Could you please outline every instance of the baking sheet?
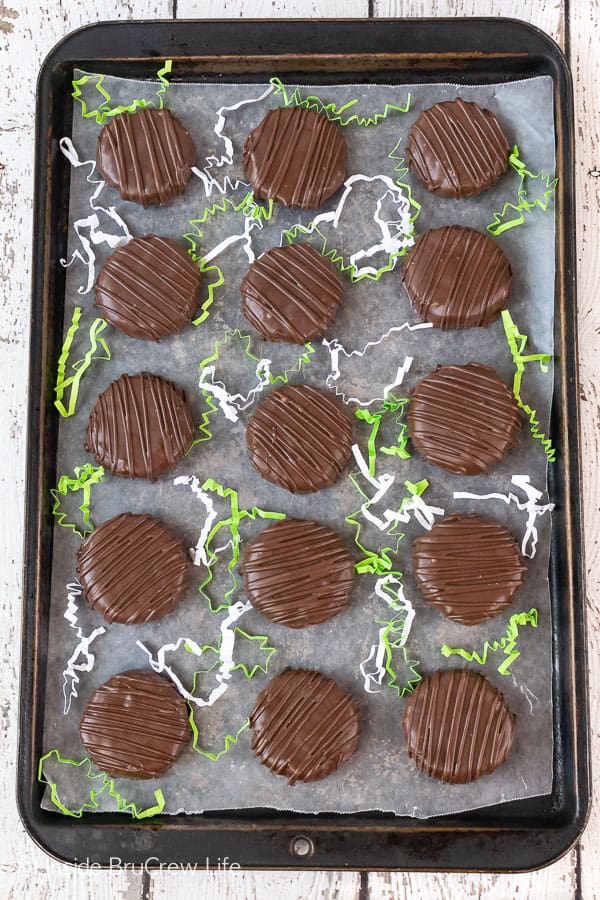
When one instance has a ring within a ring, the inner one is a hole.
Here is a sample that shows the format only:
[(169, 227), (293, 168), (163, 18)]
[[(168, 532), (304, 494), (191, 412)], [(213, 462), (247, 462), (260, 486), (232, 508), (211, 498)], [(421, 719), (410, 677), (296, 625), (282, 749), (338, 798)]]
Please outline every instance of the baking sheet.
[[(351, 609), (320, 627), (297, 633), (272, 625), (251, 609), (236, 623), (251, 635), (264, 635), (277, 651), (270, 661), (269, 676), (288, 666), (308, 665), (329, 673), (352, 692), (362, 713), (363, 737), (354, 760), (324, 782), (291, 787), (259, 765), (251, 755), (247, 730), (217, 763), (188, 749), (171, 772), (154, 783), (117, 780), (118, 791), (140, 806), (150, 805), (159, 784), (169, 812), (264, 806), (310, 812), (378, 809), (424, 817), (550, 792), (552, 779), (551, 628), (547, 573), (550, 516), (536, 519), (539, 541), (523, 587), (506, 614), (473, 629), (449, 623), (423, 602), (411, 578), (410, 543), (423, 529), (414, 519), (404, 526), (397, 567), (404, 572), (404, 589), (417, 611), (406, 650), (424, 675), (462, 661), (440, 656), (441, 644), (481, 650), (485, 641), (504, 635), (511, 614), (537, 608), (538, 628), (521, 628), (511, 676), (498, 674), (501, 653), (491, 653), (482, 670), (503, 693), (518, 718), (517, 742), (508, 763), (495, 773), (469, 786), (443, 786), (416, 772), (405, 753), (400, 727), (403, 703), (388, 686), (376, 694), (365, 694), (360, 668), (378, 637), (377, 619), (390, 618), (371, 574), (358, 577)], [(148, 664), (138, 640), (152, 650), (183, 637), (214, 645), (227, 610), (213, 614), (196, 591), (206, 572), (196, 569), (180, 610), (162, 622), (141, 627), (108, 626), (71, 590), (77, 623), (65, 618), (79, 537), (58, 527), (55, 534), (44, 746), (77, 761), (85, 756), (77, 731), (80, 715), (92, 690), (117, 671)], [(248, 266), (248, 247), (255, 255), (280, 242), (282, 231), (299, 222), (306, 226), (314, 215), (278, 209), (246, 234), (247, 217), (230, 209), (208, 216), (199, 245), (204, 256), (233, 234), (244, 236), (213, 257), (225, 277), (205, 323), (154, 347), (106, 329), (113, 360), (95, 363), (83, 379), (77, 414), (61, 422), (57, 476), (89, 460), (82, 447), (87, 417), (98, 393), (122, 372), (146, 369), (171, 377), (187, 389), (198, 421), (206, 407), (198, 390), (198, 362), (212, 354), (215, 340), (228, 328), (250, 333), (239, 307), (239, 284)], [(251, 406), (232, 424), (221, 412), (211, 417), (212, 441), (199, 444), (173, 474), (151, 485), (106, 477), (93, 493), (92, 517), (96, 524), (123, 510), (158, 514), (194, 547), (205, 520), (205, 507), (188, 485), (173, 485), (176, 476), (210, 477), (238, 491), (241, 505), (320, 519), (338, 529), (351, 546), (354, 528), (343, 520), (362, 502), (346, 473), (334, 487), (315, 495), (296, 497), (262, 481), (245, 459), (244, 429)], [(538, 78), (518, 83), (458, 88), (448, 85), (375, 85), (303, 86), (301, 90), (340, 104), (357, 97), (356, 113), (366, 115), (388, 103), (403, 104), (410, 90), (411, 111), (393, 114), (375, 127), (346, 126), (349, 174), (395, 178), (408, 129), (422, 108), (457, 94), (495, 110), (532, 169), (554, 171), (552, 79)], [(436, 329), (400, 330), (359, 358), (340, 357), (339, 389), (366, 402), (389, 385), (407, 356), (414, 360), (398, 392), (405, 396), (418, 379), (441, 363), (479, 361), (492, 365), (509, 384), (514, 370), (500, 321), (485, 329), (441, 334)], [(546, 456), (525, 425), (518, 446), (490, 477), (466, 478), (437, 471), (418, 458), (377, 457), (378, 471), (397, 476), (384, 504), (396, 509), (406, 494), (405, 481), (430, 480), (423, 500), (448, 512), (478, 511), (506, 523), (519, 540), (524, 536), (528, 512), (501, 501), (455, 500), (454, 491), (524, 495), (510, 482), (513, 475), (528, 475), (539, 490), (545, 488)], [(497, 238), (510, 257), (514, 275), (510, 314), (529, 341), (527, 352), (551, 352), (554, 296), (554, 220), (552, 208)], [(337, 339), (348, 350), (361, 349), (393, 327), (418, 322), (399, 283), (399, 265), (379, 280), (346, 281), (346, 303), (327, 339)], [(200, 157), (222, 159), (224, 142), (214, 133), (217, 109), (260, 97), (269, 85), (170, 85), (165, 103), (191, 130)], [(213, 203), (224, 205), (217, 187), (208, 200), (202, 178), (193, 177), (184, 195), (165, 209), (140, 210), (106, 187), (96, 202), (115, 209), (133, 236), (154, 232), (175, 238), (196, 231), (187, 224)], [(515, 198), (519, 180), (511, 172), (482, 196), (457, 202), (429, 196), (409, 174), (405, 178), (422, 207), (416, 233), (450, 222), (483, 229), (506, 201)], [(260, 671), (249, 681), (236, 669), (226, 692), (210, 709), (197, 714), (202, 746), (214, 751), (242, 725), (267, 677)], [(378, 239), (372, 214), (377, 200), (376, 182), (359, 181), (330, 236), (346, 257)], [(232, 164), (217, 167), (219, 180), (229, 177), (228, 196), (238, 200), (247, 189), (234, 183), (242, 176), (239, 153), (245, 135), (279, 99), (272, 95), (228, 113), (225, 132), (232, 140)], [(231, 391), (248, 392), (256, 382), (254, 365), (234, 346), (221, 351), (216, 373)], [(81, 672), (66, 716), (63, 670), (80, 639), (105, 626), (93, 642), (94, 664), (90, 672)], [(545, 431), (551, 402), (552, 374), (528, 365), (523, 388)], [(81, 294), (89, 279), (87, 266), (77, 257), (68, 269), (65, 329), (77, 304), (92, 321), (93, 292)], [(67, 807), (77, 807), (89, 792), (89, 781), (71, 767), (47, 766)], [(90, 218), (89, 166), (72, 168), (70, 222)], [(289, 379), (322, 386), (332, 370), (328, 349), (316, 341), (309, 366)], [(72, 141), (80, 160), (94, 159), (99, 125), (82, 119), (75, 110)], [(252, 340), (253, 354), (271, 359), (274, 374), (294, 367), (299, 349)], [(115, 103), (150, 94), (148, 84), (108, 78), (103, 81)], [(189, 689), (192, 672), (205, 664), (181, 649), (169, 661)], [(265, 663), (267, 654), (240, 638), (238, 659)], [(125, 231), (114, 218), (97, 209), (99, 231), (117, 236)], [(360, 539), (371, 548), (389, 544), (373, 528), (365, 528)], [(398, 431), (390, 415), (382, 422), (382, 443), (393, 444)], [(365, 455), (369, 428), (356, 420), (353, 436)], [(246, 520), (239, 530), (245, 542), (252, 539), (264, 524)], [(105, 243), (92, 244), (95, 273), (110, 250)], [(221, 563), (216, 570), (213, 595), (228, 584)], [(72, 234), (69, 254), (82, 250), (82, 242)], [(114, 801), (103, 794), (97, 808), (114, 808)], [(200, 679), (206, 693), (215, 685), (210, 674)], [(339, 193), (323, 209), (335, 209)], [(384, 253), (369, 262), (384, 265)]]

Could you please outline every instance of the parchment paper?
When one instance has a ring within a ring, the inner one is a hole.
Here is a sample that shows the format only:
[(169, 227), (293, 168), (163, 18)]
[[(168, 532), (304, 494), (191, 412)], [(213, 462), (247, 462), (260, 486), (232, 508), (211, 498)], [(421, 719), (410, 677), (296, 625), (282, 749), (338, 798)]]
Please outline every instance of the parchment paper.
[[(450, 623), (424, 602), (414, 584), (410, 560), (411, 542), (423, 529), (413, 518), (405, 527), (396, 562), (417, 615), (406, 649), (425, 677), (439, 668), (466, 665), (459, 657), (443, 658), (441, 644), (480, 650), (487, 639), (502, 638), (511, 614), (537, 607), (539, 628), (521, 628), (517, 648), (521, 654), (506, 677), (497, 672), (503, 654), (490, 653), (486, 666), (469, 665), (487, 675), (517, 715), (517, 739), (509, 761), (492, 775), (466, 786), (445, 786), (417, 772), (406, 753), (400, 725), (404, 702), (389, 686), (374, 694), (365, 693), (359, 666), (377, 640), (377, 620), (391, 615), (374, 593), (375, 575), (358, 576), (350, 609), (324, 625), (297, 632), (273, 625), (252, 609), (236, 624), (252, 635), (265, 635), (276, 650), (267, 676), (260, 672), (249, 680), (234, 671), (229, 689), (211, 708), (196, 713), (202, 746), (214, 750), (243, 724), (267, 679), (287, 666), (312, 666), (336, 678), (357, 699), (364, 731), (355, 757), (324, 782), (290, 787), (252, 758), (249, 731), (216, 763), (187, 749), (170, 772), (153, 782), (117, 780), (115, 787), (138, 806), (151, 805), (155, 788), (163, 790), (167, 812), (270, 807), (301, 812), (380, 810), (426, 818), (550, 792), (552, 780), (551, 627), (547, 576), (550, 516), (536, 520), (540, 540), (523, 585), (509, 611), (473, 629)], [(216, 642), (226, 610), (213, 614), (196, 590), (206, 571), (194, 568), (185, 599), (173, 616), (146, 626), (107, 625), (76, 596), (76, 627), (65, 618), (68, 584), (75, 580), (75, 556), (80, 540), (71, 530), (55, 527), (44, 746), (76, 761), (86, 756), (77, 731), (81, 713), (93, 690), (116, 672), (149, 664), (138, 640), (153, 650), (184, 635), (200, 644)], [(234, 424), (219, 411), (211, 418), (213, 440), (197, 445), (174, 472), (152, 484), (106, 476), (92, 494), (92, 520), (97, 524), (124, 510), (159, 515), (194, 548), (205, 519), (205, 509), (188, 485), (174, 486), (175, 476), (211, 477), (239, 492), (240, 505), (318, 519), (336, 528), (353, 547), (353, 529), (343, 518), (360, 506), (361, 498), (349, 480), (352, 462), (334, 487), (308, 496), (294, 496), (261, 480), (246, 459), (244, 432), (251, 405)], [(302, 91), (339, 104), (358, 96), (355, 112), (366, 115), (412, 96), (410, 113), (392, 115), (376, 127), (347, 126), (348, 174), (384, 175), (394, 180), (409, 128), (423, 108), (458, 95), (494, 110), (531, 169), (555, 171), (552, 79), (536, 78), (520, 82), (479, 87), (436, 84), (303, 86)], [(56, 478), (93, 459), (82, 449), (87, 418), (99, 392), (122, 373), (146, 370), (170, 377), (186, 389), (198, 422), (206, 406), (198, 390), (198, 362), (212, 353), (215, 339), (233, 327), (252, 334), (240, 311), (239, 284), (248, 266), (248, 244), (256, 255), (280, 242), (282, 229), (310, 221), (314, 214), (275, 208), (274, 216), (215, 258), (225, 277), (206, 322), (156, 345), (130, 339), (109, 327), (105, 332), (113, 360), (94, 363), (83, 379), (76, 415), (61, 421)], [(515, 372), (500, 321), (485, 328), (440, 333), (437, 329), (398, 332), (361, 359), (340, 359), (339, 389), (365, 400), (380, 396), (407, 356), (415, 358), (397, 394), (403, 396), (437, 364), (479, 361), (493, 366), (509, 385)], [(420, 458), (378, 457), (378, 472), (394, 473), (397, 481), (383, 504), (396, 509), (407, 492), (403, 482), (429, 479), (425, 502), (450, 512), (480, 512), (508, 525), (520, 543), (528, 516), (511, 502), (454, 500), (453, 491), (509, 493), (513, 474), (529, 475), (536, 488), (546, 490), (546, 457), (525, 422), (517, 447), (489, 477), (456, 477), (429, 466)], [(509, 311), (521, 331), (529, 336), (528, 352), (552, 352), (554, 289), (554, 215), (552, 206), (497, 238), (512, 263), (514, 278)], [(345, 305), (327, 338), (337, 338), (347, 350), (360, 349), (393, 326), (418, 321), (400, 283), (400, 262), (378, 281), (345, 279)], [(185, 123), (196, 143), (200, 169), (207, 157), (222, 157), (223, 144), (214, 133), (217, 108), (260, 96), (269, 85), (171, 84), (164, 104)], [(154, 232), (180, 240), (206, 207), (223, 199), (216, 188), (207, 200), (202, 179), (193, 176), (184, 195), (165, 208), (141, 209), (106, 186), (97, 202), (118, 212), (134, 236)], [(410, 174), (405, 177), (422, 207), (416, 234), (453, 222), (485, 230), (495, 211), (517, 196), (518, 178), (509, 171), (491, 191), (458, 202), (429, 195)], [(365, 181), (345, 208), (334, 236), (345, 253), (372, 243), (375, 196)], [(240, 150), (245, 136), (280, 99), (272, 96), (230, 114), (226, 129), (233, 142), (233, 164), (219, 168), (218, 177), (242, 178)], [(106, 630), (89, 645), (96, 658), (90, 672), (81, 672), (66, 715), (63, 671), (77, 644), (77, 626), (85, 637), (102, 625)], [(247, 392), (257, 381), (248, 357), (232, 349), (217, 362), (217, 376), (232, 390)], [(527, 401), (538, 410), (542, 431), (548, 424), (553, 376), (528, 365), (522, 388)], [(87, 279), (87, 268), (76, 258), (68, 270), (65, 310), (65, 332), (75, 305), (82, 305), (88, 325), (93, 317), (93, 292), (77, 293)], [(242, 213), (211, 215), (199, 243), (203, 254), (246, 226)], [(90, 785), (81, 773), (48, 764), (66, 806), (82, 804)], [(74, 110), (72, 141), (81, 161), (93, 159), (100, 127)], [(90, 216), (88, 166), (71, 173), (70, 223)], [(331, 369), (328, 350), (317, 340), (310, 365), (289, 379), (322, 386)], [(253, 337), (252, 352), (271, 359), (274, 374), (294, 365), (300, 348), (262, 343)], [(116, 103), (153, 94), (148, 84), (106, 77), (104, 85)], [(188, 688), (200, 661), (181, 649), (168, 660)], [(391, 542), (370, 526), (361, 532), (366, 546), (378, 548)], [(382, 443), (394, 443), (398, 431), (389, 415), (382, 426)], [(354, 438), (366, 456), (367, 425), (355, 420)], [(239, 530), (247, 543), (265, 523), (245, 522)], [(228, 583), (222, 562), (215, 571), (214, 596)], [(110, 249), (103, 243), (94, 246), (96, 275)], [(99, 211), (100, 227), (119, 235), (115, 222)], [(71, 229), (70, 254), (83, 246)], [(98, 809), (114, 808), (114, 802), (101, 795)], [(215, 684), (207, 674), (200, 683), (209, 690)], [(340, 192), (323, 209), (335, 209)], [(231, 601), (245, 598), (241, 587)], [(227, 195), (239, 198), (243, 187)]]

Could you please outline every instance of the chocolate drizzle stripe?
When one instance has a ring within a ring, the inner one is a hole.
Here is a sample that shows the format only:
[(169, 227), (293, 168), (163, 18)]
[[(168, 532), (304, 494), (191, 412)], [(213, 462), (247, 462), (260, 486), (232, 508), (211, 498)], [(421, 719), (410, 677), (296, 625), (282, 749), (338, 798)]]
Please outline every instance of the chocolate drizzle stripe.
[(477, 193), (494, 183), (507, 167), (508, 141), (496, 117), (490, 111), (458, 98), (452, 101), (444, 101), (422, 112), (411, 129), (407, 149), (407, 158), (410, 166), (418, 175), (429, 190), (447, 196), (463, 197)]
[(190, 563), (181, 541), (156, 519), (148, 515), (134, 515), (127, 513), (115, 517), (99, 526), (82, 544), (77, 555), (77, 573), (90, 607), (101, 613), (107, 621), (132, 624), (160, 618), (173, 610), (181, 598), (187, 579)]
[(351, 450), (351, 423), (333, 399), (323, 392), (305, 385), (290, 386), (274, 391), (257, 407), (248, 425), (247, 440), (251, 462), (263, 477), (293, 491), (313, 491), (330, 484), (338, 477), (349, 458)]
[(337, 310), (343, 302), (343, 291), (340, 278), (329, 262), (309, 245), (296, 244), (268, 251), (253, 264), (241, 284), (243, 314), (265, 340), (291, 340), (300, 344), (319, 336), (333, 323)]
[(251, 726), (254, 730), (252, 749), (262, 762), (275, 772), (287, 776), (289, 784), (317, 780), (329, 774), (353, 754), (356, 748), (360, 731), (357, 712), (352, 698), (331, 679), (317, 672), (288, 669), (271, 681), (260, 695), (251, 716)]
[(171, 766), (191, 737), (186, 704), (169, 681), (151, 672), (141, 670), (117, 674), (95, 691), (87, 705), (80, 724), (80, 734), (86, 750), (99, 767), (114, 776), (145, 778), (155, 777)]
[(421, 237), (407, 258), (402, 275), (404, 286), (412, 303), (420, 317), (443, 329), (485, 325), (499, 315), (500, 310), (506, 307), (512, 280), (510, 263), (498, 245), (488, 235), (460, 226), (446, 226), (431, 230)]
[(499, 524), (477, 515), (452, 515), (434, 525), (429, 533), (419, 536), (413, 543), (413, 568), (416, 580), (427, 601), (432, 603), (449, 618), (467, 625), (475, 625), (497, 614), (509, 606), (517, 590), (521, 587), (526, 570), (515, 540), (510, 532)]
[(246, 590), (254, 606), (271, 621), (294, 628), (299, 628), (324, 622), (347, 607), (354, 579), (354, 568), (351, 556), (335, 531), (317, 522), (287, 519), (266, 528), (246, 550), (243, 567)]
[(90, 416), (87, 432), (85, 447), (94, 453), (98, 462), (115, 474), (153, 479), (176, 464), (190, 447), (193, 438), (194, 424), (182, 390), (166, 379), (145, 373), (133, 376), (123, 375), (100, 396)]
[(441, 671), (421, 682), (406, 704), (402, 723), (410, 757), (414, 759), (417, 767), (431, 776), (450, 783), (466, 783), (493, 771), (506, 760), (514, 741), (515, 718), (510, 712), (502, 697), (484, 677), (468, 670)]
[(99, 138), (97, 155), (98, 167), (105, 179), (114, 187), (118, 189), (124, 199), (140, 203), (144, 206), (154, 203), (164, 204), (172, 197), (181, 192), (190, 176), (195, 159), (195, 149), (189, 134), (169, 110), (139, 109), (134, 115), (126, 112), (119, 115), (103, 128)]
[(444, 366), (422, 380), (414, 390), (408, 414), (409, 432), (414, 445), (429, 462), (458, 474), (475, 474), (487, 471), (493, 464), (501, 461), (510, 447), (514, 446), (521, 422), (521, 415), (512, 394), (491, 368), (472, 362), (465, 366)]
[(265, 198), (274, 199), (287, 205), (317, 208), (341, 185), (345, 175), (345, 145), (343, 137), (337, 126), (313, 111), (300, 107), (270, 110), (260, 124), (246, 139), (243, 159), (244, 169), (253, 186), (255, 195)]

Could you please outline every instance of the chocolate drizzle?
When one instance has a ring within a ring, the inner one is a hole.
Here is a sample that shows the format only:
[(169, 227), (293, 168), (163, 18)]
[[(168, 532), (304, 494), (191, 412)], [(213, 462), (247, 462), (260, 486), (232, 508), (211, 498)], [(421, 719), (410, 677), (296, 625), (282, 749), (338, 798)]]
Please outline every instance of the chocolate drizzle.
[(148, 670), (132, 670), (115, 675), (95, 691), (85, 709), (80, 725), (80, 735), (86, 751), (99, 768), (114, 777), (127, 777), (145, 779), (155, 778), (170, 768), (191, 738), (188, 706), (171, 681), (162, 676)]
[(313, 492), (333, 484), (342, 471), (351, 454), (352, 428), (350, 419), (331, 396), (320, 390), (306, 385), (294, 385), (275, 390), (257, 406), (248, 424), (246, 438), (250, 462), (263, 478), (284, 488), (293, 493)]
[(186, 252), (175, 242), (163, 237), (149, 235), (131, 240), (126, 246), (118, 248), (106, 261), (96, 281), (96, 304), (102, 316), (111, 324), (129, 336), (157, 341), (189, 324), (198, 304), (201, 277), (198, 269)]
[(107, 621), (128, 624), (139, 623), (161, 618), (174, 610), (183, 595), (191, 562), (180, 539), (157, 519), (149, 515), (138, 515), (123, 513), (101, 524), (82, 543), (77, 554), (77, 574), (90, 607), (101, 613)]
[(513, 746), (516, 716), (509, 711), (502, 695), (482, 676), (467, 670), (451, 670), (437, 673), (420, 682), (406, 703), (403, 715), (402, 726), (410, 758), (414, 759), (418, 769), (443, 782), (455, 784), (467, 783), (493, 771), (505, 762)]
[(274, 200), (288, 206), (316, 209), (341, 186), (345, 178), (346, 146), (341, 130), (324, 116), (303, 107), (271, 109), (261, 122), (247, 137), (243, 149), (243, 168), (253, 188), (255, 197)]
[(111, 473), (127, 477), (143, 477), (153, 480), (176, 465), (191, 446), (194, 432), (194, 423), (183, 390), (167, 379), (146, 372), (131, 376), (124, 374), (110, 385), (99, 397), (90, 415), (84, 447), (88, 451), (93, 452), (98, 463), (108, 468)]
[(285, 776), (290, 784), (320, 780), (333, 772), (353, 755), (357, 747), (360, 733), (360, 721), (353, 698), (332, 679), (319, 672), (302, 669), (286, 669), (283, 673), (271, 680), (259, 696), (250, 718), (250, 725), (254, 732), (251, 747), (261, 763), (277, 774)]
[(504, 459), (509, 449), (515, 445), (521, 422), (521, 414), (513, 395), (493, 369), (478, 363), (470, 363), (463, 366), (452, 365), (442, 366), (421, 380), (413, 391), (407, 417), (410, 437), (414, 446), (430, 463), (453, 473), (473, 475), (485, 473)]
[(460, 515), (454, 514), (435, 524), (431, 530), (415, 539), (412, 550), (415, 578), (427, 601), (433, 604), (449, 619), (471, 627), (498, 614), (511, 604), (515, 593), (521, 587), (526, 568), (512, 534), (499, 524), (477, 515)]
[(168, 109), (141, 108), (135, 113), (124, 112), (114, 117), (102, 130), (98, 139), (97, 152), (97, 166), (100, 173), (111, 186), (117, 189), (123, 199), (138, 203), (145, 207), (155, 204), (163, 205), (182, 192), (191, 174), (191, 167), (196, 163), (196, 149), (189, 133)]
[(457, 99), (441, 102), (422, 112), (410, 130), (406, 151), (406, 157), (410, 170), (416, 174), (429, 191), (442, 196), (458, 198), (474, 195), (493, 185), (508, 167), (509, 144), (500, 123), (492, 112), (473, 103)]
[(338, 309), (343, 303), (343, 290), (341, 280), (333, 265), (309, 244), (294, 244), (270, 249), (252, 264), (241, 285), (242, 309), (247, 319), (264, 340), (285, 341), (301, 344), (320, 336), (333, 324)]
[(247, 549), (244, 558), (243, 569), (246, 591), (254, 607), (274, 623), (293, 628), (300, 628), (321, 623), (333, 617), (347, 607), (354, 580), (354, 565), (349, 552), (335, 531), (317, 522), (289, 518), (267, 527)]
[(470, 228), (454, 225), (427, 231), (406, 258), (402, 273), (402, 281), (411, 302), (420, 318), (444, 330), (486, 325), (497, 317), (502, 309), (506, 307), (512, 280), (510, 263), (500, 247), (487, 235)]

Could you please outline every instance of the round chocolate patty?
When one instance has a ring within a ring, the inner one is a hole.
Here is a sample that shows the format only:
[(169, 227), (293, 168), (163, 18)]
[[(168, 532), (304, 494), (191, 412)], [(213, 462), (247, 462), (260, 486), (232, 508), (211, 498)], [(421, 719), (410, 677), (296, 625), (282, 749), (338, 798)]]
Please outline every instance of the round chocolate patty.
[(406, 702), (402, 720), (402, 727), (409, 755), (415, 762), (418, 769), (443, 782), (457, 784), (467, 783), (493, 771), (505, 762), (513, 746), (516, 716), (510, 712), (503, 697), (484, 676), (470, 671), (453, 669), (435, 674), (421, 681)]
[(90, 607), (100, 612), (107, 621), (128, 624), (139, 623), (161, 618), (174, 610), (182, 596), (186, 585), (190, 562), (181, 540), (157, 519), (149, 515), (138, 515), (123, 513), (101, 524), (82, 543), (77, 554), (77, 574)]
[(124, 374), (110, 385), (99, 397), (90, 415), (84, 447), (88, 452), (93, 452), (98, 463), (109, 469), (111, 473), (127, 477), (155, 479), (162, 473), (173, 468), (186, 453), (193, 441), (194, 423), (183, 390), (167, 379), (146, 372), (131, 376)]
[(131, 240), (127, 245), (119, 248), (107, 259), (98, 276), (95, 287), (97, 308), (108, 322), (129, 336), (157, 341), (181, 329), (190, 322), (198, 305), (201, 277), (198, 269), (186, 252), (176, 243), (166, 238), (151, 235)]
[(473, 475), (485, 473), (504, 459), (509, 449), (515, 445), (521, 422), (521, 414), (513, 395), (493, 369), (478, 363), (470, 363), (464, 366), (450, 365), (442, 366), (421, 380), (412, 392), (407, 418), (410, 437), (414, 446), (430, 463), (453, 473)]
[(128, 777), (146, 779), (157, 777), (171, 767), (191, 738), (188, 704), (178, 693), (173, 683), (166, 678), (149, 670), (132, 670), (115, 675), (96, 690), (87, 704), (80, 723), (80, 735), (86, 751), (98, 767), (113, 777)]
[(402, 280), (410, 300), (420, 318), (443, 330), (487, 325), (506, 307), (512, 280), (512, 273), (509, 260), (498, 245), (486, 234), (461, 226), (446, 226), (425, 232), (407, 257), (403, 267)]
[(343, 304), (343, 290), (341, 280), (334, 266), (309, 244), (293, 244), (271, 249), (254, 262), (241, 283), (242, 309), (246, 318), (264, 340), (287, 341), (300, 344), (322, 335), (334, 322), (338, 308)]
[(122, 198), (146, 206), (156, 204), (163, 205), (182, 192), (191, 174), (191, 167), (196, 163), (196, 150), (190, 134), (168, 109), (141, 108), (135, 113), (124, 112), (114, 117), (102, 130), (98, 138), (97, 153), (97, 166), (100, 173), (109, 184), (118, 190)]
[(247, 137), (243, 149), (243, 168), (253, 188), (255, 197), (274, 200), (286, 206), (316, 209), (340, 187), (345, 178), (346, 146), (340, 128), (324, 116), (303, 107), (271, 109), (261, 122)]
[(354, 567), (351, 555), (337, 533), (332, 529), (317, 522), (289, 518), (267, 527), (245, 552), (243, 569), (246, 591), (254, 607), (274, 623), (293, 628), (300, 628), (325, 622), (347, 608), (354, 580)]
[(287, 777), (289, 785), (323, 779), (352, 757), (357, 748), (360, 731), (359, 715), (353, 698), (332, 679), (319, 672), (302, 669), (287, 669), (278, 676), (272, 679), (259, 696), (249, 720), (253, 733), (251, 747), (260, 762), (275, 773)]
[(246, 438), (250, 462), (263, 478), (284, 488), (292, 493), (313, 492), (333, 484), (342, 471), (351, 454), (352, 426), (350, 419), (334, 398), (322, 391), (307, 385), (294, 385), (275, 390), (257, 406), (248, 424)]
[(460, 515), (454, 514), (435, 524), (430, 531), (415, 539), (412, 546), (413, 566), (415, 578), (427, 601), (433, 604), (448, 618), (466, 625), (476, 625), (496, 615), (510, 605), (517, 590), (521, 587), (526, 569), (515, 540), (510, 532), (499, 524), (477, 515)]
[(476, 194), (493, 185), (508, 167), (509, 143), (499, 122), (491, 111), (480, 107), (476, 104), (458, 99), (441, 102), (422, 112), (410, 130), (406, 151), (406, 157), (410, 170), (416, 174), (430, 192), (447, 197), (460, 198)]

